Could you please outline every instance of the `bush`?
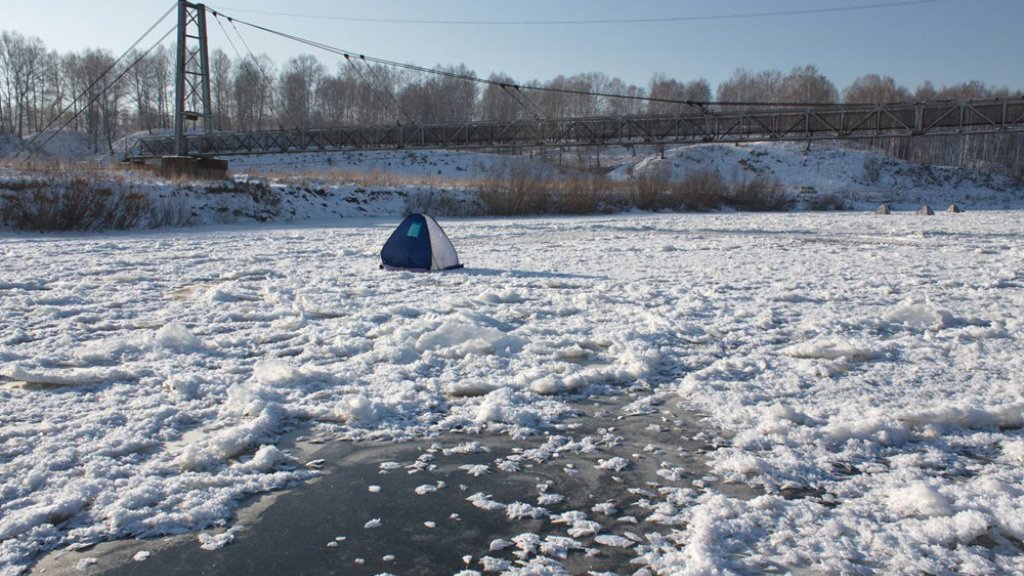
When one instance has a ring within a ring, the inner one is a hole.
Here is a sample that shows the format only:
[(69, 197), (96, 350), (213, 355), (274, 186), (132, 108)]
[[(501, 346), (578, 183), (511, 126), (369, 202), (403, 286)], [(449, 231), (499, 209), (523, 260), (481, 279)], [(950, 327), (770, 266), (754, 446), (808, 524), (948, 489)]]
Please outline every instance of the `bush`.
[(522, 161), (513, 161), (493, 168), (478, 187), (478, 193), (486, 215), (525, 215), (550, 213), (552, 206), (552, 185), (541, 169)]
[(849, 202), (843, 196), (836, 194), (818, 194), (808, 199), (805, 204), (806, 209), (810, 211), (842, 211), (849, 210), (850, 206)]
[(668, 207), (666, 196), (670, 188), (670, 178), (667, 170), (659, 168), (638, 174), (633, 181), (635, 189), (634, 200), (634, 205), (641, 210), (654, 210)]
[(24, 230), (47, 231), (84, 230), (89, 231), (134, 228), (151, 213), (152, 204), (147, 196), (136, 191), (134, 185), (122, 184), (115, 189), (81, 177), (51, 177), (7, 194), (0, 199), (0, 222), (15, 229)]
[(781, 182), (775, 177), (760, 174), (752, 177), (746, 177), (731, 184), (729, 193), (726, 198), (726, 204), (740, 211), (785, 211), (791, 209), (796, 201), (784, 191)]
[(562, 184), (556, 195), (560, 213), (571, 214), (591, 214), (596, 213), (601, 202), (605, 189), (601, 184), (602, 178), (595, 176), (589, 176), (577, 173)]
[(621, 197), (621, 188), (601, 174), (593, 174), (577, 173), (561, 182), (558, 190), (554, 196), (554, 200), (557, 206), (557, 212), (565, 214), (593, 214), (612, 211), (618, 208), (622, 208), (630, 205), (629, 201), (624, 201)]
[(676, 210), (699, 211), (707, 211), (720, 208), (725, 201), (729, 192), (728, 184), (716, 170), (702, 170), (687, 174), (683, 180), (672, 184), (668, 194), (666, 207)]
[(244, 180), (236, 180), (214, 184), (205, 188), (206, 194), (246, 194), (251, 198), (254, 203), (268, 205), (274, 207), (279, 206), (282, 200), (281, 195), (271, 187), (269, 183), (261, 179), (248, 179)]
[(869, 184), (873, 185), (878, 183), (881, 177), (881, 172), (882, 164), (879, 158), (872, 156), (865, 160), (863, 168), (865, 181)]
[(483, 209), (478, 203), (445, 190), (422, 190), (411, 192), (406, 196), (403, 211), (405, 216), (416, 213), (423, 213), (447, 217), (471, 216), (480, 214)]
[(150, 211), (148, 217), (148, 223), (150, 228), (179, 227), (190, 226), (194, 224), (196, 219), (196, 214), (192, 213), (187, 203), (183, 200), (179, 198), (164, 198), (151, 203)]

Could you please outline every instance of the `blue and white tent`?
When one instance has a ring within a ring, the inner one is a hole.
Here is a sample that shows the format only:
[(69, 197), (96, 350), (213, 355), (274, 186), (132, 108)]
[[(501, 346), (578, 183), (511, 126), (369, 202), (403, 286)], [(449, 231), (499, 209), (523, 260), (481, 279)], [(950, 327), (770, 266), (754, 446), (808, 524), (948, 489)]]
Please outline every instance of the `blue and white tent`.
[(396, 229), (385, 244), (381, 252), (381, 268), (389, 270), (434, 271), (462, 268), (454, 247), (448, 237), (433, 218), (424, 214), (411, 214)]

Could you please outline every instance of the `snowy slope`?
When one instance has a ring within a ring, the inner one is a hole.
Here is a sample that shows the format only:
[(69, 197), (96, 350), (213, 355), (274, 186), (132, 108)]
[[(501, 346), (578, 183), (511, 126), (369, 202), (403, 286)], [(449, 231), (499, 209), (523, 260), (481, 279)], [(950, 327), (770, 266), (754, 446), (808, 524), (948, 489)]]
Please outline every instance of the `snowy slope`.
[[(438, 215), (474, 213), (478, 211), (476, 195), (461, 187), (396, 182), (367, 185), (340, 178), (260, 177), (241, 174), (227, 181), (196, 181), (168, 180), (143, 172), (95, 172), (70, 168), (54, 173), (38, 173), (0, 169), (0, 208), (6, 197), (32, 197), (36, 190), (45, 194), (77, 185), (109, 195), (139, 194), (149, 201), (138, 225), (138, 229), (247, 223), (289, 223), (332, 222), (341, 218), (375, 216), (397, 216), (418, 211), (427, 211)], [(0, 230), (6, 221), (0, 218)]]
[(7, 158), (11, 158), (20, 153), (23, 149), (23, 144), (14, 134), (0, 133), (0, 159)]
[(612, 172), (613, 177), (627, 179), (636, 174), (663, 171), (676, 181), (695, 171), (713, 170), (730, 180), (741, 180), (758, 174), (777, 178), (788, 191), (806, 200), (809, 195), (828, 194), (849, 199), (858, 209), (871, 209), (884, 202), (901, 209), (916, 209), (926, 202), (942, 209), (953, 202), (973, 209), (990, 208), (1006, 209), (1024, 206), (1024, 186), (1006, 177), (969, 169), (922, 166), (887, 157), (876, 152), (855, 150), (828, 143), (815, 143), (810, 147), (797, 143), (756, 143), (743, 145), (709, 144), (667, 149), (664, 159), (656, 153), (630, 158), (620, 155), (616, 158), (619, 162)]
[[(102, 540), (200, 529), (230, 518), (240, 498), (301, 480), (309, 475), (275, 445), (281, 433), (305, 422), (330, 438), (416, 437), (451, 429), (499, 431), (516, 437), (541, 431), (573, 409), (572, 391), (603, 395), (640, 381), (650, 385), (650, 404), (677, 403), (705, 414), (718, 439), (708, 457), (717, 477), (753, 488), (754, 497), (731, 496), (702, 481), (666, 474), (637, 495), (639, 541), (588, 528), (583, 518), (554, 526), (593, 546), (628, 547), (638, 564), (666, 574), (748, 571), (1022, 573), (1024, 494), (1024, 230), (1017, 212), (979, 211), (956, 215), (793, 214), (629, 215), (595, 218), (442, 221), (468, 270), (434, 275), (378, 272), (376, 256), (396, 220), (345, 220), (331, 227), (233, 228), (177, 232), (63, 236), (0, 235), (6, 274), (0, 281), (0, 541), (0, 574), (16, 574), (41, 551)], [(534, 565), (559, 561), (525, 544), (522, 558)], [(542, 513), (523, 505), (494, 512), (512, 520)], [(632, 464), (623, 456), (602, 463), (612, 472)], [(496, 463), (491, 473), (515, 474)], [(478, 559), (486, 550), (465, 550)]]
[(100, 161), (112, 159), (102, 142), (98, 142), (95, 149), (87, 134), (68, 130), (57, 132), (51, 131), (26, 135), (22, 146), (26, 149), (32, 144), (31, 148), (40, 150), (34, 158), (38, 161), (49, 159), (74, 162), (87, 161)]
[[(882, 203), (890, 203), (895, 209), (914, 210), (926, 203), (942, 209), (955, 202), (965, 209), (1010, 209), (1024, 207), (1024, 185), (1004, 176), (968, 169), (922, 166), (890, 158), (876, 152), (844, 148), (828, 143), (816, 143), (809, 148), (798, 143), (757, 143), (741, 145), (713, 144), (668, 148), (663, 155), (649, 148), (620, 149), (613, 147), (600, 152), (600, 163), (614, 180), (627, 181), (639, 175), (656, 171), (666, 173), (671, 180), (679, 180), (696, 171), (713, 170), (729, 180), (741, 180), (758, 174), (778, 178), (786, 191), (803, 200), (830, 194), (848, 200), (851, 208), (872, 210)], [(572, 170), (570, 159), (560, 166), (550, 152), (533, 158), (469, 152), (437, 151), (366, 151), (230, 157), (233, 172), (258, 175), (297, 174), (321, 184), (362, 174), (387, 182), (431, 188), (446, 182), (449, 186), (470, 185), (512, 162), (524, 163), (539, 173), (555, 178)], [(592, 151), (582, 152), (583, 158), (569, 155), (589, 170), (588, 162), (598, 162)]]
[[(255, 220), (290, 221), (318, 220), (326, 216), (394, 215), (423, 210), (452, 215), (474, 214), (479, 210), (473, 189), (477, 182), (512, 163), (524, 163), (537, 173), (558, 179), (571, 168), (547, 163), (543, 159), (465, 152), (433, 151), (351, 152), (231, 157), (230, 166), (239, 181), (269, 182), (283, 201), (281, 209), (251, 206), (243, 195), (237, 201), (247, 205), (225, 207), (198, 192), (188, 195), (199, 223), (242, 221)], [(819, 144), (807, 151), (803, 145), (777, 143), (748, 145), (703, 145), (667, 149), (664, 160), (655, 152), (612, 150), (602, 153), (611, 178), (626, 181), (652, 171), (665, 171), (674, 181), (700, 170), (715, 170), (731, 181), (760, 174), (778, 178), (788, 193), (804, 201), (830, 194), (846, 200), (851, 208), (871, 211), (884, 202), (899, 210), (915, 210), (925, 204), (941, 210), (954, 203), (967, 210), (1024, 208), (1024, 186), (1007, 178), (966, 169), (920, 166), (885, 157), (877, 153), (845, 149)], [(309, 191), (317, 191), (319, 198), (310, 196)], [(231, 219), (237, 211), (243, 217)]]
[[(83, 173), (98, 187), (142, 192), (151, 198), (157, 211), (171, 213), (162, 225), (194, 225), (257, 222), (313, 222), (352, 216), (389, 215), (425, 211), (441, 215), (470, 215), (482, 213), (476, 192), (481, 182), (514, 165), (522, 167), (533, 177), (562, 178), (576, 169), (595, 170), (593, 152), (581, 149), (572, 155), (581, 166), (559, 162), (552, 152), (532, 157), (449, 151), (368, 151), (228, 157), (233, 183), (166, 181), (145, 173), (89, 171)], [(787, 143), (764, 143), (738, 146), (715, 144), (670, 148), (662, 155), (651, 148), (607, 149), (600, 153), (600, 166), (614, 180), (626, 182), (645, 174), (660, 173), (678, 181), (697, 171), (714, 170), (730, 181), (741, 181), (760, 174), (778, 179), (787, 193), (800, 200), (798, 210), (817, 198), (837, 197), (856, 210), (873, 210), (883, 202), (898, 210), (915, 210), (925, 203), (940, 211), (954, 202), (966, 210), (1024, 208), (1024, 185), (1001, 176), (965, 169), (919, 166), (867, 152), (818, 143), (811, 147)], [(63, 134), (48, 146), (54, 159), (95, 159), (81, 135)], [(54, 177), (49, 171), (37, 174), (0, 169), (0, 191), (25, 189), (19, 182), (30, 178), (47, 184)], [(152, 217), (141, 221), (140, 228), (154, 224)], [(15, 143), (3, 144), (9, 152), (17, 147)], [(79, 175), (73, 167), (65, 176)]]
[(480, 179), (497, 167), (501, 167), (511, 162), (526, 162), (539, 170), (552, 171), (551, 167), (542, 162), (516, 156), (476, 152), (432, 150), (411, 151), (365, 151), (327, 152), (269, 155), (233, 156), (227, 158), (234, 173), (308, 175), (314, 178), (330, 179), (334, 177), (360, 174), (405, 180), (428, 181), (462, 181)]

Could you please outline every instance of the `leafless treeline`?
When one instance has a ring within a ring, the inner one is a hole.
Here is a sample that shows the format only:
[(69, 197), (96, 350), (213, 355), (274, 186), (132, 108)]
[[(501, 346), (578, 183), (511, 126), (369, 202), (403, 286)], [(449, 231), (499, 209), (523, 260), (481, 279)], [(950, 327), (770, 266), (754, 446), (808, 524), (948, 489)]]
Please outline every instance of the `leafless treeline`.
[[(369, 63), (359, 59), (343, 60), (332, 69), (310, 55), (297, 56), (279, 65), (268, 56), (233, 58), (217, 49), (211, 55), (211, 93), (214, 129), (239, 131), (401, 123), (436, 123), (656, 113), (693, 112), (692, 107), (668, 101), (775, 103), (877, 103), (937, 99), (963, 100), (1020, 94), (974, 82), (936, 88), (929, 82), (911, 91), (888, 76), (863, 75), (841, 91), (813, 65), (798, 67), (786, 73), (776, 70), (756, 72), (740, 69), (714, 90), (705, 79), (682, 81), (656, 73), (646, 86), (631, 85), (601, 73), (581, 73), (542, 81), (518, 81), (498, 72), (487, 77), (497, 84), (479, 84), (452, 77), (477, 75), (463, 65), (439, 67), (453, 76), (425, 74)], [(89, 134), (94, 150), (113, 149), (115, 140), (128, 133), (171, 128), (173, 111), (173, 49), (160, 47), (144, 57), (136, 53), (114, 67), (115, 57), (107, 51), (90, 49), (66, 55), (47, 50), (42, 40), (15, 32), (0, 32), (0, 133), (13, 133), (20, 137), (71, 121), (69, 128)], [(910, 159), (948, 164), (997, 163), (1024, 175), (1024, 139), (1011, 135), (877, 142), (892, 153)], [(524, 89), (528, 86), (554, 88), (567, 92), (547, 92)], [(125, 72), (126, 63), (139, 62)], [(626, 96), (621, 98), (593, 94)]]

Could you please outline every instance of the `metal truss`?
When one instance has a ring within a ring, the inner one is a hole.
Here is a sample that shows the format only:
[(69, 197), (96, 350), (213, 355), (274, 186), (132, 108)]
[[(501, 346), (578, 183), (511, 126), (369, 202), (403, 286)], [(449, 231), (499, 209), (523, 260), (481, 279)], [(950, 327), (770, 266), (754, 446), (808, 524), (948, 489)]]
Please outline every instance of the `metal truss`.
[(202, 119), (205, 133), (212, 133), (211, 96), (205, 5), (178, 0), (178, 16), (175, 82), (175, 136), (174, 151), (164, 155), (188, 155), (188, 145), (185, 135), (185, 121), (195, 122)]
[(442, 125), (377, 126), (306, 130), (188, 134), (184, 136), (184, 150), (175, 147), (174, 139), (165, 137), (144, 138), (137, 141), (127, 155), (133, 158), (150, 158), (178, 154), (216, 156), (350, 150), (517, 148), (524, 147), (709, 143), (713, 142), (732, 143), (769, 140), (780, 141), (799, 141), (996, 133), (1024, 131), (1024, 98), (955, 102), (935, 102), (871, 106), (853, 105), (800, 110), (774, 109), (739, 111), (712, 110), (701, 114), (658, 116), (601, 117)]

